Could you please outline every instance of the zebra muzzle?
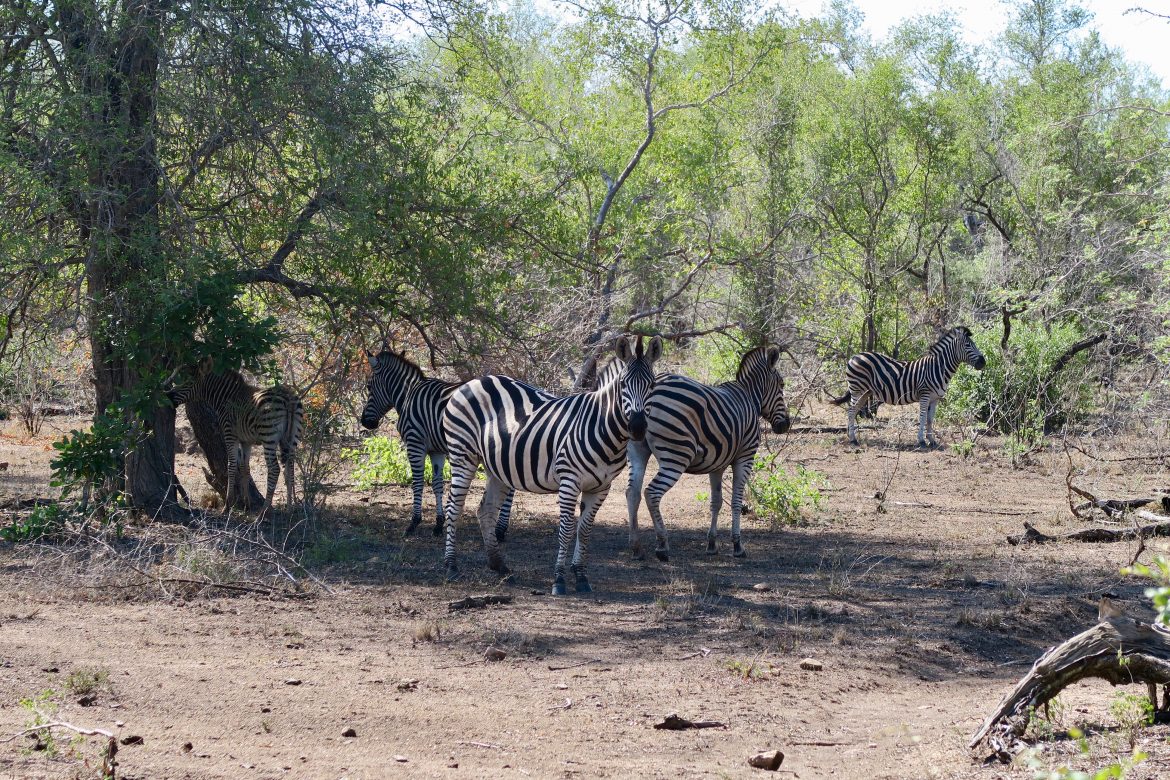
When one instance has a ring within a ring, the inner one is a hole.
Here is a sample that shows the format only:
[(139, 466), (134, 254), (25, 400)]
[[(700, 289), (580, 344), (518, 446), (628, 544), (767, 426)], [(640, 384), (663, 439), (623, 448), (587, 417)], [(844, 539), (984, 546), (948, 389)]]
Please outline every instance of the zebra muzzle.
[(634, 441), (640, 441), (644, 440), (648, 427), (645, 413), (641, 411), (631, 414), (629, 425), (631, 437)]
[(772, 428), (772, 432), (778, 434), (782, 434), (788, 431), (790, 427), (790, 421), (788, 417), (783, 418), (783, 419), (773, 422)]

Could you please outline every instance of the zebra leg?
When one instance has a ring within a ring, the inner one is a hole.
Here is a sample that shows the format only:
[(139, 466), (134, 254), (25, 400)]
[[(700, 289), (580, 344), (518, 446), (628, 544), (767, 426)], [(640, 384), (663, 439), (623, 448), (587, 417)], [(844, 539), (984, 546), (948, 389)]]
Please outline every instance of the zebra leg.
[(577, 524), (577, 540), (571, 569), (575, 577), (575, 588), (578, 593), (586, 593), (593, 592), (586, 573), (589, 542), (592, 526), (598, 511), (609, 491), (607, 487), (598, 492), (583, 495), (581, 501), (581, 514)]
[(483, 497), (480, 503), (477, 513), (477, 518), (483, 539), (487, 556), (489, 568), (505, 577), (509, 575), (510, 571), (504, 562), (499, 546), (499, 541), (496, 536), (495, 529), (501, 506), (504, 500), (505, 494), (510, 493), (511, 489), (495, 477), (489, 476)]
[(280, 459), (285, 478), (287, 494), (288, 510), (291, 514), (295, 505), (295, 494), (294, 490), (295, 470), (295, 450), (291, 447), (282, 444), (280, 450)]
[(225, 450), (227, 457), (227, 484), (225, 492), (225, 510), (230, 512), (236, 502), (238, 493), (240, 446), (239, 442), (232, 435), (225, 431), (224, 434)]
[(854, 396), (851, 392), (849, 403), (846, 410), (847, 416), (847, 432), (849, 442), (855, 446), (859, 446), (857, 435), (857, 413), (859, 408), (868, 399), (868, 394), (864, 393), (860, 396)]
[(458, 460), (452, 458), (452, 472), (446, 505), (445, 526), (445, 542), (444, 561), (448, 582), (456, 579), (458, 575), (455, 549), (456, 523), (463, 510), (468, 490), (475, 473), (477, 463)]
[(406, 440), (407, 457), (411, 469), (413, 498), (411, 519), (405, 531), (406, 535), (412, 534), (422, 521), (422, 501), (425, 477), (425, 460), (426, 456), (424, 444), (413, 437)]
[(732, 530), (733, 556), (739, 558), (746, 558), (746, 552), (741, 543), (741, 532), (740, 528), (744, 490), (750, 473), (753, 458), (748, 458), (736, 462), (733, 466), (731, 511), (732, 515)]
[(634, 558), (640, 560), (644, 559), (645, 554), (639, 539), (638, 526), (638, 516), (645, 473), (651, 453), (651, 449), (645, 441), (639, 442), (630, 441), (627, 446), (627, 454), (630, 467), (629, 481), (626, 492), (629, 532), (629, 548)]
[[(431, 484), (436, 506), (436, 517), (433, 535), (440, 536), (443, 531), (444, 516), (443, 507), (444, 478), (443, 473), (447, 457), (442, 453), (433, 453), (428, 456), (432, 467), (432, 479)], [(421, 522), (421, 488), (419, 494), (420, 500), (417, 505), (418, 512)]]
[(567, 591), (565, 579), (565, 570), (571, 544), (575, 541), (576, 533), (576, 499), (580, 489), (574, 480), (562, 479), (558, 493), (558, 502), (560, 515), (558, 529), (558, 551), (554, 571), (554, 583), (552, 591), (552, 595), (566, 595)]
[(276, 487), (279, 480), (280, 470), (278, 455), (278, 444), (274, 442), (265, 442), (263, 446), (265, 460), (267, 468), (267, 479), (265, 501), (259, 517), (263, 518), (272, 507)]
[(661, 561), (665, 562), (669, 561), (669, 545), (660, 509), (661, 500), (665, 493), (677, 482), (685, 468), (683, 464), (670, 460), (665, 460), (659, 457), (659, 471), (645, 491), (645, 500), (655, 527), (656, 543), (655, 556)]
[(500, 507), (495, 529), (495, 535), (498, 542), (502, 543), (505, 541), (510, 522), (511, 513), (515, 492), (512, 488), (508, 488)]
[(939, 403), (939, 398), (936, 397), (932, 399), (928, 412), (927, 425), (928, 438), (932, 445), (937, 447), (941, 443), (939, 437), (934, 428), (934, 423), (936, 411)]
[(723, 500), (722, 491), (722, 480), (724, 469), (709, 474), (710, 486), (710, 526), (707, 541), (707, 554), (713, 554), (717, 552), (716, 540), (717, 536), (717, 523)]
[(924, 395), (920, 400), (920, 414), (918, 434), (918, 446), (921, 448), (927, 446), (927, 441), (925, 435), (931, 402), (929, 395)]

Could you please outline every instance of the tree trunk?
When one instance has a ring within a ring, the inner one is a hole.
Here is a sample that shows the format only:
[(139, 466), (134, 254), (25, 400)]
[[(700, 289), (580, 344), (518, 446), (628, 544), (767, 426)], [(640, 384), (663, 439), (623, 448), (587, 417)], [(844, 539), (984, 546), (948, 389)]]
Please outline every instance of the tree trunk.
[[(110, 413), (119, 401), (129, 401), (122, 413), (133, 420), (141, 419), (140, 434), (125, 457), (124, 477), (113, 488), (126, 490), (134, 506), (152, 517), (180, 519), (187, 514), (177, 503), (178, 484), (174, 474), (174, 409), (167, 407), (144, 409), (136, 392), (142, 379), (169, 362), (162, 350), (152, 353), (146, 338), (144, 312), (149, 310), (151, 292), (167, 278), (166, 250), (160, 238), (158, 208), (161, 172), (156, 155), (155, 128), (162, 13), (158, 0), (132, 0), (102, 18), (104, 6), (75, 0), (58, 5), (66, 66), (75, 74), (85, 100), (82, 118), (89, 136), (80, 151), (85, 157), (88, 174), (80, 230), (87, 243), (87, 286), (97, 414)], [(127, 336), (133, 331), (140, 344), (133, 355), (126, 354)]]
[[(205, 469), (204, 473), (209, 485), (226, 501), (227, 493), (227, 454), (225, 445), (214, 410), (206, 404), (189, 402), (185, 404), (187, 416), (193, 431), (208, 462), (209, 470)], [(258, 511), (263, 505), (264, 500), (251, 477), (248, 463), (240, 463), (238, 473), (235, 508), (251, 511)]]

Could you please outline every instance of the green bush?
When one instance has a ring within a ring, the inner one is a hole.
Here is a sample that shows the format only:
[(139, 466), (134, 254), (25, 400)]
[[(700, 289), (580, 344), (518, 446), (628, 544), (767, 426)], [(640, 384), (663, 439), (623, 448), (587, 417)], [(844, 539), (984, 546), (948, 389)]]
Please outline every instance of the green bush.
[(757, 516), (765, 520), (772, 526), (777, 526), (796, 523), (803, 519), (805, 510), (819, 510), (823, 504), (821, 489), (829, 486), (825, 475), (797, 464), (794, 474), (790, 474), (776, 464), (777, 454), (767, 456), (756, 456), (747, 486), (752, 506)]
[(0, 539), (12, 543), (47, 540), (59, 537), (65, 527), (69, 512), (57, 503), (35, 507), (28, 515), (0, 529)]
[[(346, 449), (342, 451), (342, 457), (356, 465), (352, 474), (354, 487), (360, 490), (365, 490), (378, 485), (390, 485), (411, 486), (412, 476), (405, 446), (399, 439), (386, 436), (371, 436), (363, 440), (361, 447), (356, 449)], [(432, 478), (433, 471), (429, 459), (425, 461), (424, 478), (428, 485)], [(450, 479), (450, 466), (445, 464), (443, 478)]]
[(992, 430), (1015, 437), (1018, 445), (1026, 448), (1038, 444), (1045, 434), (1065, 423), (1080, 418), (1089, 410), (1092, 399), (1090, 389), (1083, 380), (1088, 353), (1079, 353), (1060, 371), (1054, 374), (1053, 369), (1060, 356), (1083, 337), (1081, 330), (1071, 323), (1053, 325), (1046, 329), (1042, 325), (1019, 320), (1014, 324), (1006, 358), (1000, 346), (1002, 332), (999, 326), (975, 329), (974, 340), (986, 358), (986, 367), (981, 371), (961, 367), (950, 385), (940, 412), (945, 419), (958, 422), (976, 420), (984, 423)]

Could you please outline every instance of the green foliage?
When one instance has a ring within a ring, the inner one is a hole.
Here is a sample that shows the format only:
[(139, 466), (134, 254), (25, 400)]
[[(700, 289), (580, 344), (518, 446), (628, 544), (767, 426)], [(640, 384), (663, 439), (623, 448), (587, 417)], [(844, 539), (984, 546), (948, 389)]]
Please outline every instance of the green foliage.
[(305, 548), (300, 557), (300, 563), (306, 567), (319, 567), (333, 564), (349, 562), (361, 557), (366, 545), (361, 539), (351, 537), (323, 535), (315, 539), (310, 545)]
[(1023, 451), (1035, 446), (1055, 427), (1080, 418), (1088, 411), (1093, 397), (1083, 378), (1083, 371), (1087, 358), (1084, 352), (1079, 354), (1061, 370), (1054, 373), (1055, 363), (1068, 348), (1083, 338), (1082, 331), (1073, 323), (1054, 324), (1047, 328), (1026, 320), (1015, 322), (1006, 356), (1000, 345), (1001, 332), (998, 327), (975, 328), (974, 339), (987, 360), (982, 372), (962, 366), (949, 387), (940, 412), (946, 418), (961, 421), (979, 420), (994, 430), (1010, 436), (1009, 446)]
[(1114, 696), (1109, 706), (1109, 711), (1129, 745), (1130, 751), (1134, 750), (1137, 740), (1145, 726), (1153, 724), (1154, 706), (1147, 695), (1119, 691)]
[[(30, 697), (22, 698), (19, 703), (21, 707), (30, 713), (30, 719), (25, 723), (27, 729), (48, 724), (54, 721), (58, 706), (54, 699), (56, 692), (50, 689), (46, 689)], [(35, 743), (31, 749), (41, 752), (48, 757), (54, 757), (60, 752), (51, 729), (46, 728), (34, 732)]]
[(773, 526), (793, 524), (802, 521), (806, 512), (818, 510), (824, 505), (820, 490), (828, 486), (828, 481), (823, 474), (798, 464), (791, 475), (776, 463), (778, 455), (773, 454), (766, 456), (757, 455), (747, 485), (752, 505), (756, 514)]
[(52, 445), (57, 453), (51, 461), (52, 476), (51, 485), (62, 488), (62, 495), (67, 496), (79, 489), (99, 487), (120, 475), (124, 456), (132, 445), (134, 427), (122, 414), (103, 414), (96, 417), (90, 431), (72, 430), (68, 436)]
[(74, 695), (83, 696), (95, 693), (109, 688), (109, 673), (106, 669), (94, 667), (81, 667), (70, 672), (65, 681), (65, 687)]
[(65, 524), (71, 513), (59, 504), (50, 504), (36, 507), (22, 519), (16, 521), (0, 529), (0, 538), (7, 542), (32, 542), (56, 539), (65, 528)]
[[(377, 435), (364, 438), (359, 448), (342, 450), (342, 457), (356, 465), (351, 475), (354, 487), (359, 490), (367, 490), (374, 486), (385, 485), (411, 486), (413, 479), (406, 449), (401, 440), (395, 437)], [(433, 473), (429, 458), (424, 461), (424, 481), (429, 484)], [(444, 479), (449, 479), (450, 475), (449, 465), (444, 464)]]
[(1157, 614), (1156, 621), (1165, 626), (1170, 626), (1170, 559), (1158, 554), (1149, 564), (1136, 563), (1122, 570), (1122, 574), (1143, 576), (1155, 580), (1155, 585), (1146, 589), (1145, 594), (1151, 600)]

